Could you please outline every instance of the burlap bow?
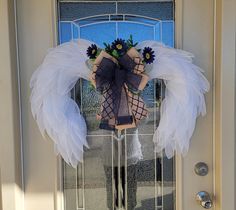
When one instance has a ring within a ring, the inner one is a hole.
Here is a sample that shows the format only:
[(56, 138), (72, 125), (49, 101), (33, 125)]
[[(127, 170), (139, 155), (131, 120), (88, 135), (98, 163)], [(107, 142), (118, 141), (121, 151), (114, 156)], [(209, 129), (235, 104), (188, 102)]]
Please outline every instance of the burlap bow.
[(131, 48), (128, 52), (117, 60), (113, 57), (104, 51), (101, 52), (94, 62), (92, 75), (91, 80), (96, 89), (101, 93), (103, 97), (101, 107), (101, 113), (97, 116), (101, 120), (100, 127), (101, 129), (112, 130), (118, 129), (119, 130), (136, 127), (136, 124), (143, 118), (147, 116), (147, 111), (145, 105), (143, 101), (136, 93), (144, 89), (148, 81), (148, 76), (144, 72), (144, 66), (138, 52), (135, 48)]

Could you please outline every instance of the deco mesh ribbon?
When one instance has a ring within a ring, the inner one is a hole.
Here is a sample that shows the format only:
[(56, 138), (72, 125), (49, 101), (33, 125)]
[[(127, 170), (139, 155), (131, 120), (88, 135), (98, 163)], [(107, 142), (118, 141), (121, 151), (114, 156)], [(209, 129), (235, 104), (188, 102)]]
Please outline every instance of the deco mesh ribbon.
[(91, 80), (93, 84), (96, 88), (102, 95), (101, 112), (97, 118), (101, 120), (100, 127), (101, 129), (112, 130), (118, 129), (119, 130), (136, 127), (137, 123), (142, 119), (147, 116), (147, 110), (143, 101), (139, 95), (140, 91), (142, 91), (146, 85), (148, 81), (148, 76), (145, 74), (144, 65), (140, 56), (138, 52), (135, 48), (131, 48), (124, 55), (117, 59), (110, 55), (105, 51), (101, 51), (101, 52), (94, 62), (92, 75)]

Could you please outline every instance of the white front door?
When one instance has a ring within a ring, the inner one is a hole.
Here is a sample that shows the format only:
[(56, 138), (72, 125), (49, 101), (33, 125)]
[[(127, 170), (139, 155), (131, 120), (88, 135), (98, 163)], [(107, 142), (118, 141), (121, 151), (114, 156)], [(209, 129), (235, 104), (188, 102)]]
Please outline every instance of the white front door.
[[(51, 143), (43, 141), (30, 112), (29, 99), (29, 81), (32, 73), (40, 63), (48, 47), (78, 38), (85, 38), (102, 45), (103, 41), (110, 42), (116, 38), (127, 38), (131, 33), (136, 41), (149, 40), (163, 41), (166, 45), (179, 47), (196, 54), (195, 63), (204, 69), (206, 77), (212, 83), (213, 73), (213, 0), (207, 1), (153, 1), (64, 1), (36, 1), (20, 0), (18, 6), (19, 53), (20, 61), (21, 93), (23, 128), (24, 154), (25, 204), (26, 209), (51, 209), (55, 208), (69, 210), (112, 210), (117, 209), (134, 210), (195, 210), (204, 208), (195, 201), (197, 193), (204, 190), (212, 195), (213, 191), (213, 116), (212, 89), (206, 96), (208, 115), (203, 118), (199, 118), (188, 155), (182, 158), (177, 155), (172, 159), (167, 159), (164, 153), (158, 154), (153, 152), (152, 136), (159, 119), (159, 104), (164, 96), (163, 91), (164, 87), (161, 81), (150, 81), (147, 89), (142, 94), (150, 113), (148, 121), (139, 128), (138, 139), (133, 131), (127, 129), (123, 142), (117, 143), (112, 132), (106, 132), (98, 129), (98, 123), (94, 120), (97, 107), (97, 94), (90, 87), (87, 82), (80, 80), (73, 91), (74, 98), (80, 106), (88, 124), (88, 140), (91, 148), (84, 154), (84, 163), (79, 165), (76, 170), (61, 162), (56, 160)], [(203, 162), (207, 164), (209, 170), (206, 176), (197, 175), (194, 169), (197, 162)], [(132, 147), (139, 148), (138, 154), (133, 155)]]

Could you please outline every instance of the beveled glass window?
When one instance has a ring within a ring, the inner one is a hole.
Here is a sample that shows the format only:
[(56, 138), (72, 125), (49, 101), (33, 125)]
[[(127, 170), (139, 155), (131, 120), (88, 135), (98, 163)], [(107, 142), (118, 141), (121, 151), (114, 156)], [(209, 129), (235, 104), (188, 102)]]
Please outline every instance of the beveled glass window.
[[(164, 83), (160, 80), (156, 80), (150, 81), (142, 94), (142, 96), (149, 110), (149, 117), (140, 124), (137, 129), (128, 129), (122, 132), (123, 140), (117, 142), (116, 135), (112, 132), (99, 129), (99, 121), (96, 120), (96, 115), (100, 107), (100, 96), (91, 86), (89, 82), (80, 79), (73, 90), (73, 97), (79, 105), (88, 126), (88, 134), (87, 139), (91, 148), (84, 153), (84, 161), (75, 169), (65, 163), (63, 168), (64, 172), (64, 198), (66, 210), (116, 210), (120, 209), (131, 210), (175, 210), (175, 170), (174, 159), (167, 159), (163, 153), (158, 154), (154, 152), (154, 146), (152, 140), (154, 131), (158, 125), (160, 117), (160, 108), (161, 102), (164, 96)], [(135, 42), (139, 42), (145, 40), (156, 40), (172, 47), (174, 46), (174, 1), (129, 1), (58, 1), (58, 34), (60, 43), (68, 42), (72, 39), (82, 38), (90, 40), (102, 46), (103, 42), (111, 42), (117, 38), (122, 38), (127, 39), (132, 34)]]

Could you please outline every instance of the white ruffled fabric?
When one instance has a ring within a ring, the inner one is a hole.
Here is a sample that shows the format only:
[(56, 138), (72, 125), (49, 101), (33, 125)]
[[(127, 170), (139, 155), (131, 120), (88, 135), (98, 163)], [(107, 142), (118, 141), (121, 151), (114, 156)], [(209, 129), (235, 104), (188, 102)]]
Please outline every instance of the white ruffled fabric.
[[(120, 163), (123, 167), (126, 163), (128, 166), (137, 164), (140, 161), (144, 159), (143, 152), (143, 145), (141, 145), (140, 140), (138, 129), (132, 129), (132, 132), (131, 130), (132, 135), (127, 136), (127, 139), (123, 138), (122, 140), (115, 140), (115, 138), (112, 146), (113, 146), (113, 150), (111, 150), (111, 142), (109, 141), (102, 141), (101, 145), (102, 149), (101, 153), (102, 161), (105, 166), (118, 166), (118, 158), (119, 160), (118, 153), (118, 145), (120, 142), (121, 146), (121, 152), (122, 150), (121, 156)], [(96, 155), (91, 155), (89, 156), (93, 157)], [(91, 148), (92, 150), (92, 145)]]
[(206, 108), (204, 94), (209, 91), (209, 83), (202, 73), (202, 69), (192, 63), (193, 55), (187, 52), (167, 47), (155, 41), (146, 41), (139, 44), (138, 48), (142, 49), (146, 46), (151, 47), (155, 52), (155, 60), (149, 73), (150, 80), (156, 78), (163, 79), (166, 86), (165, 93), (165, 97), (161, 105), (161, 117), (159, 125), (155, 132), (153, 139), (155, 146), (155, 151), (160, 152), (164, 149), (167, 157), (169, 158), (173, 157), (175, 151), (184, 155), (186, 154), (189, 148), (190, 140), (194, 131), (197, 117), (201, 114), (202, 116), (206, 114)]
[(43, 136), (46, 134), (54, 141), (56, 152), (60, 154), (66, 162), (74, 167), (83, 160), (83, 146), (89, 147), (88, 146), (86, 139), (87, 130), (85, 121), (83, 117), (80, 113), (79, 107), (71, 97), (71, 90), (79, 78), (82, 78), (88, 80), (90, 71), (85, 63), (87, 59), (86, 51), (91, 42), (84, 40), (66, 43), (50, 50), (49, 51), (42, 63), (33, 75), (31, 79), (30, 86), (32, 90), (30, 100), (32, 113)]
[[(46, 134), (54, 141), (56, 151), (61, 155), (66, 162), (74, 167), (83, 160), (83, 146), (89, 147), (86, 140), (87, 130), (85, 120), (81, 114), (78, 106), (71, 97), (71, 90), (79, 78), (89, 80), (90, 71), (86, 64), (87, 57), (86, 53), (87, 49), (92, 43), (86, 40), (81, 40), (63, 44), (49, 51), (42, 64), (33, 75), (31, 81), (30, 86), (32, 90), (31, 97), (31, 107), (33, 115), (43, 136)], [(164, 148), (168, 159), (174, 155), (174, 150), (184, 154), (188, 151), (189, 143), (195, 127), (196, 119), (200, 114), (204, 115), (206, 112), (204, 93), (209, 90), (209, 83), (201, 72), (201, 69), (192, 63), (193, 55), (187, 52), (166, 47), (158, 42), (152, 41), (146, 41), (139, 44), (138, 48), (142, 49), (146, 46), (152, 47), (155, 52), (156, 58), (149, 72), (150, 80), (156, 78), (163, 79), (166, 85), (165, 99), (163, 101), (161, 107), (161, 118), (160, 123), (154, 135), (153, 140), (155, 144), (155, 149), (158, 153)]]

